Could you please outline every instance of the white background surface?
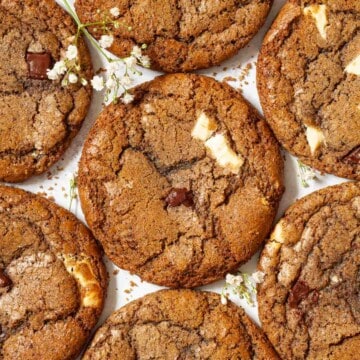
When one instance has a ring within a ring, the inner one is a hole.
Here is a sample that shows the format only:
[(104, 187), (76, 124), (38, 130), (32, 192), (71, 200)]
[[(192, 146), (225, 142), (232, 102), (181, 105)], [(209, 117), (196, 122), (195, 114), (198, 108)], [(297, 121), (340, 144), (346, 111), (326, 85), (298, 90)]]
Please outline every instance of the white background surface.
[[(14, 185), (36, 193), (43, 192), (54, 198), (56, 203), (69, 209), (69, 196), (70, 180), (76, 173), (83, 144), (88, 132), (102, 108), (103, 94), (94, 92), (93, 100), (88, 115), (80, 132), (77, 136), (61, 161), (51, 168), (51, 180), (47, 175), (35, 177), (21, 184)], [(225, 62), (221, 66), (197, 72), (204, 75), (215, 76), (220, 81), (229, 76), (239, 79), (246, 64), (252, 63), (252, 68), (244, 80), (228, 83), (238, 89), (241, 84), (244, 96), (261, 112), (255, 81), (255, 62), (263, 37), (285, 0), (275, 0), (274, 5), (265, 25), (247, 47), (241, 50), (236, 56)], [(159, 289), (160, 287), (142, 281), (136, 276), (132, 276), (126, 271), (120, 270), (115, 276), (114, 271), (116, 267), (106, 259), (110, 280), (106, 305), (99, 323), (101, 324), (112, 312), (132, 300)], [(277, 218), (281, 216), (286, 208), (297, 199), (320, 188), (345, 181), (346, 180), (327, 175), (319, 175), (318, 180), (310, 182), (310, 187), (305, 189), (301, 187), (298, 175), (298, 167), (295, 159), (288, 154), (284, 152), (285, 160), (285, 179), (286, 191), (281, 202)], [(251, 306), (241, 299), (231, 298), (239, 305), (243, 306), (248, 314), (258, 323), (257, 306)], [(159, 72), (143, 69), (143, 76), (137, 78), (136, 84), (153, 79)], [(242, 266), (241, 270), (250, 273), (256, 270), (258, 255), (257, 253), (248, 263)], [(106, 66), (96, 50), (90, 46), (93, 57), (94, 70)], [(71, 210), (79, 219), (84, 220), (79, 201), (74, 199)], [(219, 281), (213, 284), (200, 288), (221, 293), (224, 281)], [(131, 286), (130, 281), (136, 282), (137, 286)]]

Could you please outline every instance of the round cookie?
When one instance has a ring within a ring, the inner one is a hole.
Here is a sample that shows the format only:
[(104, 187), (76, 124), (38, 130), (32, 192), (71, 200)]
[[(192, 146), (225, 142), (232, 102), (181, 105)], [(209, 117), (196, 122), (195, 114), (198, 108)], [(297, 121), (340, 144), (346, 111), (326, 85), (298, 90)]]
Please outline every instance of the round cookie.
[(261, 255), (259, 267), (265, 274), (264, 282), (258, 286), (258, 300), (260, 317), (264, 330), (282, 359), (319, 359), (323, 360), (354, 359), (359, 352), (360, 344), (360, 280), (359, 276), (360, 260), (360, 183), (347, 183), (323, 189), (303, 198), (290, 207), (275, 228)]
[(219, 294), (187, 290), (163, 290), (146, 296), (130, 303), (113, 313), (97, 331), (92, 342), (84, 355), (83, 360), (118, 359), (120, 353), (123, 360), (137, 359), (141, 360), (148, 359), (210, 359), (214, 360), (233, 359), (243, 359), (274, 360), (279, 358), (264, 334), (250, 319), (241, 308), (232, 303), (221, 305)]
[[(114, 37), (114, 44), (108, 49), (119, 57), (129, 56), (133, 47), (146, 44), (148, 48), (142, 52), (151, 58), (151, 68), (168, 72), (185, 72), (220, 64), (224, 60), (232, 56), (249, 42), (258, 31), (264, 23), (272, 4), (274, 0), (250, 0), (244, 1), (224, 0), (220, 1), (202, 0), (163, 1), (153, 0), (110, 0), (75, 0), (75, 7), (82, 22), (89, 23), (113, 19), (110, 12), (113, 7), (118, 7), (121, 16), (116, 20), (123, 25), (111, 30)], [(100, 26), (95, 26), (89, 30), (98, 39), (104, 34)]]
[(257, 67), (257, 81), (261, 102), (266, 118), (278, 139), (287, 150), (300, 158), (302, 162), (319, 170), (343, 177), (360, 180), (360, 4), (359, 0), (321, 0), (311, 1), (289, 0), (283, 8), (265, 38), (260, 54)]
[(78, 181), (81, 203), (87, 221), (95, 236), (102, 244), (107, 254), (116, 265), (137, 274), (147, 281), (170, 287), (194, 287), (217, 280), (247, 260), (255, 253), (270, 230), (283, 190), (282, 179), (283, 163), (277, 144), (265, 122), (251, 106), (232, 88), (213, 79), (196, 75), (174, 74), (159, 77), (134, 89), (135, 100), (131, 105), (113, 104), (103, 110), (87, 138), (80, 163)]
[[(33, 1), (29, 0), (20, 1), (2, 0), (0, 4), (0, 163), (0, 181), (16, 182), (22, 181), (35, 174), (43, 173), (60, 158), (78, 131), (87, 113), (91, 97), (90, 85), (85, 87), (78, 84), (71, 84), (66, 87), (61, 87), (61, 80), (54, 81), (47, 79), (46, 70), (59, 60), (73, 40), (76, 33), (76, 27), (68, 14), (52, 0)], [(84, 41), (80, 38), (78, 42), (79, 61), (82, 67), (81, 76), (88, 79), (92, 77), (92, 68), (90, 56)]]
[(101, 258), (101, 251), (86, 227), (82, 224), (69, 212), (47, 200), (22, 190), (0, 186), (0, 358), (4, 360), (55, 360), (74, 359), (81, 349), (99, 317), (103, 307), (107, 284), (107, 274)]

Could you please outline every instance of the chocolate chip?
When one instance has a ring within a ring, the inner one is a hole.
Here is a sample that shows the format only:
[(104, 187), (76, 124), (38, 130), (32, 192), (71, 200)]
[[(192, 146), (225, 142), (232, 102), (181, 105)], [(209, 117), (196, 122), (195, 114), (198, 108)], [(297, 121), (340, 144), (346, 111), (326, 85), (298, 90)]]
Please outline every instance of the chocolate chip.
[(360, 164), (360, 146), (352, 150), (349, 154), (344, 157), (345, 162), (353, 164)]
[(311, 290), (308, 285), (304, 282), (300, 280), (296, 282), (290, 293), (288, 301), (291, 308), (297, 308), (301, 301), (305, 299), (310, 292)]
[(35, 79), (47, 79), (47, 71), (51, 66), (51, 58), (50, 54), (46, 53), (27, 53), (26, 56), (26, 60), (28, 64), (29, 73), (29, 77)]
[(185, 188), (172, 188), (170, 192), (166, 198), (165, 197), (165, 202), (171, 207), (176, 207), (182, 205), (189, 207), (193, 206), (193, 193)]
[(10, 278), (0, 269), (0, 288), (8, 287), (8, 286), (12, 285), (12, 282)]

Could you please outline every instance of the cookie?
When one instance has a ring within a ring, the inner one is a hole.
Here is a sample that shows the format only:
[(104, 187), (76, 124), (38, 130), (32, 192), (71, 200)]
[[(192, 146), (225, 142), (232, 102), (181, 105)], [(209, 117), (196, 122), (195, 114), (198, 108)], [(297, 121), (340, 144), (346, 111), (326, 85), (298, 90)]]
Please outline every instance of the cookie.
[[(147, 49), (143, 52), (151, 58), (151, 68), (168, 72), (185, 72), (220, 64), (224, 60), (232, 56), (249, 42), (264, 23), (272, 4), (273, 0), (250, 0), (244, 1), (224, 0), (220, 1), (202, 0), (165, 1), (151, 0), (130, 1), (120, 0), (113, 1), (103, 0), (75, 0), (75, 6), (79, 17), (83, 23), (89, 23), (107, 20), (113, 20), (110, 10), (117, 6), (121, 15), (116, 20), (122, 25), (111, 29), (114, 39), (114, 44), (108, 49), (119, 57), (129, 56), (133, 47), (137, 45), (147, 44)], [(103, 34), (103, 29), (99, 26), (95, 26), (89, 30), (98, 40)]]
[(259, 285), (258, 292), (259, 313), (264, 330), (282, 359), (319, 359), (323, 360), (354, 359), (358, 357), (360, 346), (360, 280), (359, 276), (360, 258), (360, 183), (347, 183), (318, 191), (300, 200), (290, 207), (275, 228), (261, 255), (259, 267), (265, 274), (264, 282)]
[(232, 88), (213, 79), (196, 75), (175, 74), (161, 76), (134, 89), (135, 100), (131, 105), (113, 104), (103, 110), (86, 140), (79, 168), (78, 183), (82, 207), (88, 224), (112, 261), (120, 267), (135, 273), (148, 281), (170, 287), (194, 287), (217, 280), (247, 260), (255, 253), (270, 230), (283, 189), (282, 181), (283, 163), (277, 144), (265, 122), (251, 106)]
[(87, 228), (82, 224), (69, 212), (43, 198), (18, 189), (0, 186), (0, 358), (4, 360), (20, 359), (27, 360), (55, 360), (74, 359), (81, 349), (99, 317), (103, 307), (107, 283), (107, 274), (101, 258), (100, 250)]
[(222, 305), (218, 294), (188, 290), (163, 290), (146, 296), (130, 303), (113, 313), (98, 330), (84, 355), (83, 360), (109, 359), (118, 359), (120, 353), (123, 360), (138, 359), (214, 359), (249, 359), (268, 360), (279, 359), (263, 332), (253, 323), (243, 310), (234, 304)]
[(277, 138), (285, 148), (306, 164), (321, 171), (348, 178), (360, 180), (360, 5), (359, 0), (337, 0), (321, 1), (288, 0), (266, 36), (260, 52), (257, 68), (257, 83), (262, 106), (267, 120), (270, 124)]
[[(55, 62), (60, 60), (76, 35), (76, 28), (70, 16), (52, 0), (25, 1), (1, 0), (0, 6), (0, 181), (16, 182), (24, 180), (35, 174), (40, 174), (44, 172), (61, 157), (78, 131), (87, 113), (91, 97), (91, 90), (89, 85), (85, 87), (78, 84), (71, 84), (66, 87), (61, 87), (61, 80), (53, 81), (48, 79), (46, 72)], [(80, 38), (78, 44), (79, 59), (82, 69), (79, 74), (88, 80), (92, 75), (92, 67), (89, 53), (84, 41)]]

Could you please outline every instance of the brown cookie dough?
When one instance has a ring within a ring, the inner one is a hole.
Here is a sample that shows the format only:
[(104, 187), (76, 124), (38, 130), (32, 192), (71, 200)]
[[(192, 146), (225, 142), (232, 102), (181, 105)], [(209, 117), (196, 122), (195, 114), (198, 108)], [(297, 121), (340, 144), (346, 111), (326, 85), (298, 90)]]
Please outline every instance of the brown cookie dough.
[(250, 319), (242, 309), (231, 303), (227, 305), (221, 305), (220, 296), (214, 293), (185, 290), (164, 290), (151, 294), (132, 302), (112, 314), (105, 323), (97, 332), (92, 342), (84, 355), (83, 360), (118, 359), (121, 353), (121, 360), (172, 359), (201, 359), (222, 360), (226, 359), (259, 360), (275, 360), (279, 359), (277, 355), (263, 333)]
[(315, 1), (301, 0), (289, 0), (281, 11), (264, 40), (257, 66), (258, 88), (265, 116), (274, 131), (275, 135), (285, 148), (305, 163), (319, 170), (344, 177), (360, 180), (360, 2), (356, 0), (319, 0)]
[(347, 183), (318, 191), (300, 200), (290, 207), (275, 228), (261, 256), (259, 266), (265, 274), (265, 279), (258, 289), (259, 314), (264, 330), (280, 355), (284, 359), (333, 360), (358, 358), (360, 345), (360, 183)]
[(81, 349), (100, 315), (103, 306), (107, 283), (107, 274), (101, 258), (101, 252), (87, 228), (70, 213), (45, 199), (18, 189), (0, 186), (0, 360), (57, 360), (74, 359)]
[[(122, 25), (112, 31), (115, 41), (109, 50), (120, 57), (129, 56), (134, 45), (147, 44), (147, 50), (143, 52), (151, 58), (151, 68), (171, 72), (181, 72), (210, 67), (219, 64), (226, 59), (232, 56), (247, 44), (262, 26), (271, 7), (273, 0), (224, 0), (220, 1), (204, 0), (172, 0), (168, 1), (150, 0), (76, 0), (75, 5), (78, 15), (82, 22), (88, 23), (112, 19), (110, 11), (115, 6), (121, 11), (118, 20)], [(100, 26), (95, 26), (90, 30), (97, 39), (104, 33)]]
[(253, 255), (269, 232), (283, 191), (282, 179), (283, 163), (277, 144), (265, 122), (251, 106), (233, 89), (210, 78), (196, 75), (175, 74), (159, 77), (134, 89), (135, 101), (129, 105), (111, 105), (102, 112), (86, 140), (79, 168), (79, 189), (82, 206), (88, 223), (96, 237), (100, 240), (108, 256), (119, 266), (135, 273), (148, 281), (167, 286), (193, 287), (217, 280)]
[[(46, 70), (59, 60), (73, 40), (76, 33), (76, 28), (70, 16), (52, 0), (31, 1), (0, 0), (0, 181), (16, 182), (22, 181), (35, 174), (43, 173), (60, 158), (78, 131), (87, 113), (91, 97), (90, 86), (84, 87), (77, 83), (63, 88), (60, 80), (54, 81), (47, 79)], [(79, 39), (78, 47), (80, 63), (82, 67), (81, 76), (88, 79), (92, 76), (92, 67), (89, 52), (83, 40)]]

